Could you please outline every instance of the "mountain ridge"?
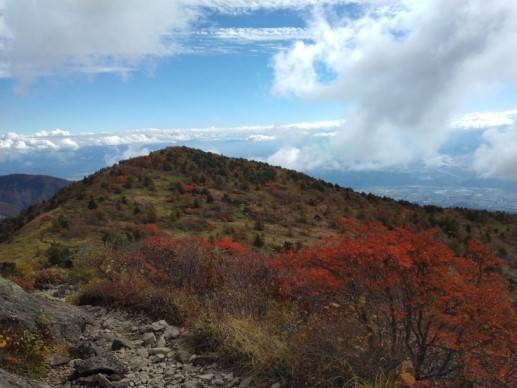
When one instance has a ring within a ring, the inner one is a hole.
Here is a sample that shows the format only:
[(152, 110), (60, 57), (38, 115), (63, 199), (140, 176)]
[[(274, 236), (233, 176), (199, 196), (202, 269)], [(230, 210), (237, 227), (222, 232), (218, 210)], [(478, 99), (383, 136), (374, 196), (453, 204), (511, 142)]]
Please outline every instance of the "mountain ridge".
[(0, 216), (9, 217), (15, 216), (23, 209), (35, 203), (49, 199), (53, 195), (60, 189), (70, 183), (68, 180), (45, 175), (18, 174), (0, 175)]
[[(443, 239), (460, 254), (464, 252), (467, 239), (474, 238), (486, 244), (513, 268), (517, 267), (517, 216), (500, 212), (479, 211), (463, 209), (444, 209), (434, 206), (422, 206), (368, 194), (364, 194), (310, 177), (304, 174), (259, 162), (226, 157), (185, 147), (169, 147), (146, 156), (126, 160), (89, 176), (64, 188), (44, 203), (32, 206), (17, 217), (0, 223), (0, 252), (15, 260), (27, 255), (34, 257), (53, 240), (77, 247), (87, 241), (101, 245), (109, 238), (121, 238), (112, 234), (115, 229), (126, 235), (142, 233), (130, 229), (144, 229), (149, 225), (155, 225), (166, 233), (177, 235), (193, 234), (209, 238), (228, 236), (247, 245), (260, 245), (264, 239), (264, 249), (277, 250), (286, 245), (307, 245), (336, 232), (336, 217), (346, 217), (362, 221), (378, 221), (389, 227), (408, 227), (418, 229), (436, 228)], [(32, 249), (18, 249), (26, 245)]]

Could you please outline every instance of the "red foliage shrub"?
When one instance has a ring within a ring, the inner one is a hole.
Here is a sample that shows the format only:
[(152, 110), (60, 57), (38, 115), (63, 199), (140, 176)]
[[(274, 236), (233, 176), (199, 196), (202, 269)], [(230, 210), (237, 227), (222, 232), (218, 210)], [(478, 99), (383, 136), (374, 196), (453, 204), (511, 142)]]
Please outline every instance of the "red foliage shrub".
[(151, 236), (156, 236), (161, 234), (162, 233), (159, 227), (155, 224), (147, 224), (145, 228), (146, 228), (146, 235)]
[(281, 293), (313, 311), (331, 302), (347, 307), (356, 319), (369, 332), (368, 345), (372, 353), (388, 359), (387, 368), (395, 368), (406, 358), (411, 359), (415, 368), (415, 375), (418, 380), (445, 378), (466, 381), (477, 384), (507, 384), (516, 377), (517, 317), (505, 283), (494, 270), (499, 266), (496, 259), (478, 244), (471, 243), (468, 257), (458, 257), (431, 232), (412, 232), (401, 229), (390, 230), (376, 223), (359, 226), (345, 220), (341, 221), (348, 231), (342, 236), (328, 239), (321, 245), (297, 252), (280, 253), (271, 264), (279, 272)]
[(232, 240), (227, 238), (224, 238), (217, 241), (216, 240), (215, 246), (220, 249), (234, 254), (243, 254), (247, 252), (247, 249), (241, 244)]
[[(159, 316), (154, 310), (164, 311), (160, 306), (147, 303), (150, 298), (161, 299), (170, 305), (173, 290), (181, 290), (195, 296), (203, 298), (209, 295), (222, 294), (226, 300), (229, 289), (235, 289), (234, 295), (245, 294), (244, 290), (265, 279), (264, 271), (269, 271), (262, 259), (254, 253), (249, 252), (239, 243), (226, 239), (211, 243), (201, 238), (173, 238), (162, 235), (156, 235), (144, 239), (125, 250), (113, 251), (102, 260), (99, 269), (98, 280), (92, 289), (86, 291), (85, 302), (92, 303), (98, 298), (102, 301), (140, 310)], [(247, 297), (249, 305), (257, 304), (252, 299)], [(252, 295), (258, 293), (254, 288)], [(238, 306), (243, 309), (243, 302)]]
[(182, 187), (183, 192), (188, 193), (192, 193), (194, 190), (194, 185), (190, 184), (183, 184)]

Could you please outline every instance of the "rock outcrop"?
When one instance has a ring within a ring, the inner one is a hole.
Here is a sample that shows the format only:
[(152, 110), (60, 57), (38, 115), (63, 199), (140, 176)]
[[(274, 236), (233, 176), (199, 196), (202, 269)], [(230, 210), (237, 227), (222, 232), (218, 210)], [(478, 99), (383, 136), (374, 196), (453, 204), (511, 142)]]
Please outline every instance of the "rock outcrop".
[(51, 300), (42, 296), (33, 295), (26, 292), (18, 286), (0, 276), (0, 330), (20, 332), (27, 330), (36, 332), (42, 329), (49, 330), (53, 337), (58, 342), (70, 343), (76, 341), (80, 336), (84, 328), (87, 321), (87, 317), (82, 310), (74, 306), (55, 300)]

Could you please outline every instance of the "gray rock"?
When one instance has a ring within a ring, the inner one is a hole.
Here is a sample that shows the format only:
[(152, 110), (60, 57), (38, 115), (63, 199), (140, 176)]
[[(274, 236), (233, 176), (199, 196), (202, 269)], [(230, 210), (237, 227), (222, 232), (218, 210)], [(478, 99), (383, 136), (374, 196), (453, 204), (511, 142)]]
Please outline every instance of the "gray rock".
[(156, 337), (154, 333), (152, 332), (148, 332), (143, 335), (142, 339), (145, 345), (150, 346), (155, 345), (156, 343)]
[(149, 354), (154, 355), (165, 355), (171, 352), (171, 349), (167, 347), (159, 347), (157, 348), (152, 348), (149, 350)]
[(39, 386), (25, 378), (11, 374), (1, 369), (0, 370), (0, 388), (36, 388)]
[(74, 356), (81, 359), (87, 359), (93, 357), (94, 357), (100, 354), (100, 350), (98, 349), (96, 345), (89, 341), (83, 341), (85, 342), (81, 342), (78, 346), (70, 348), (70, 353)]
[(180, 335), (180, 329), (174, 326), (168, 326), (165, 330), (163, 336), (166, 340), (170, 339), (174, 339), (179, 337)]
[(26, 292), (18, 286), (0, 276), (0, 329), (6, 330), (21, 331), (27, 330), (38, 331), (41, 326), (45, 326), (57, 341), (70, 343), (75, 341), (79, 338), (88, 319), (81, 309), (56, 300), (51, 300), (42, 296), (33, 295)]
[(198, 378), (205, 381), (210, 381), (214, 378), (214, 374), (212, 373), (208, 373), (200, 375), (199, 374)]
[(164, 320), (160, 320), (160, 321), (153, 322), (151, 325), (151, 329), (156, 332), (165, 330), (168, 326), (169, 327), (168, 323)]
[(166, 341), (163, 335), (161, 335), (158, 339), (156, 345), (156, 347), (166, 347)]
[(92, 386), (102, 388), (109, 388), (113, 387), (113, 385), (111, 381), (106, 378), (103, 374), (98, 374), (90, 376), (78, 378), (76, 382), (80, 385)]
[(132, 348), (132, 347), (131, 343), (127, 340), (122, 338), (115, 338), (112, 343), (111, 348), (112, 351), (116, 351), (124, 348), (128, 348), (128, 349)]
[(101, 325), (103, 327), (101, 328), (107, 329), (111, 328), (114, 324), (114, 322), (113, 318), (108, 318), (104, 320)]
[(276, 383), (272, 384), (270, 388), (282, 388), (282, 385), (279, 383)]
[(115, 388), (127, 388), (131, 386), (131, 381), (127, 380), (122, 380), (118, 382), (113, 382), (112, 385)]
[(98, 374), (111, 375), (124, 375), (128, 372), (126, 367), (117, 359), (110, 354), (104, 354), (106, 355), (92, 357), (84, 360), (79, 360), (75, 362), (73, 374), (70, 376), (70, 380), (74, 380), (82, 377), (86, 377)]
[(58, 354), (51, 354), (48, 359), (48, 362), (50, 366), (55, 367), (61, 366), (67, 364), (72, 360), (69, 356)]
[(116, 338), (114, 334), (109, 330), (106, 329), (105, 331), (98, 333), (97, 338), (100, 339), (108, 341), (112, 341)]
[(253, 382), (253, 377), (250, 376), (245, 378), (240, 382), (239, 387), (240, 388), (247, 388), (251, 387), (251, 386)]
[(189, 382), (185, 382), (183, 385), (184, 388), (198, 388), (200, 386), (198, 382), (196, 381), (187, 381)]

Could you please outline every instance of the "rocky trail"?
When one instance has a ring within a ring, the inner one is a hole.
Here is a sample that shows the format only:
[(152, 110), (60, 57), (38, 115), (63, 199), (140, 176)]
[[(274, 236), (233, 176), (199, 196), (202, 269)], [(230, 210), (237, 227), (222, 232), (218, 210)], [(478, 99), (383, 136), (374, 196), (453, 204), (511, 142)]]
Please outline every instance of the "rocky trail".
[(207, 356), (197, 356), (189, 353), (184, 344), (184, 331), (163, 321), (151, 322), (144, 317), (131, 315), (122, 311), (110, 311), (100, 307), (86, 306), (82, 308), (89, 318), (81, 340), (72, 351), (73, 361), (67, 357), (55, 356), (50, 360), (53, 366), (45, 383), (52, 387), (81, 387), (85, 386), (114, 387), (183, 387), (187, 388), (204, 387), (217, 387), (250, 386), (246, 381), (241, 381), (230, 372), (219, 369), (212, 358)]
[(82, 319), (81, 329), (72, 341), (68, 340), (68, 351), (51, 354), (49, 360), (49, 372), (46, 377), (37, 381), (28, 381), (5, 373), (4, 377), (0, 372), (0, 388), (15, 387), (23, 388), (28, 387), (46, 388), (51, 387), (177, 387), (189, 388), (216, 387), (254, 387), (252, 378), (238, 378), (231, 372), (218, 367), (215, 356), (191, 354), (186, 343), (187, 330), (170, 325), (163, 320), (153, 322), (146, 317), (118, 310), (113, 310), (95, 306), (73, 306), (54, 296), (56, 292), (48, 291), (38, 296), (50, 300), (53, 305), (66, 310), (66, 314), (73, 320)]

